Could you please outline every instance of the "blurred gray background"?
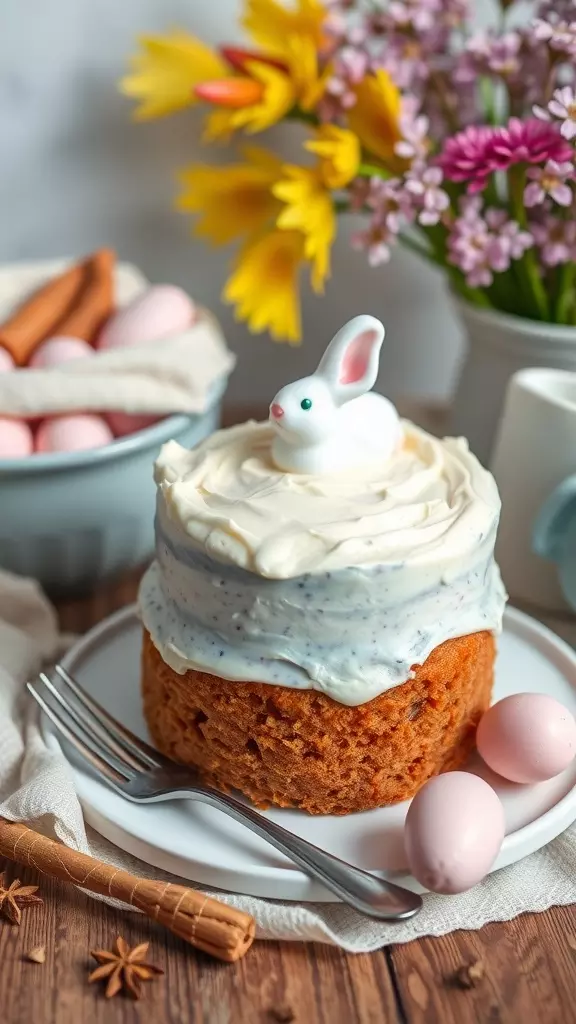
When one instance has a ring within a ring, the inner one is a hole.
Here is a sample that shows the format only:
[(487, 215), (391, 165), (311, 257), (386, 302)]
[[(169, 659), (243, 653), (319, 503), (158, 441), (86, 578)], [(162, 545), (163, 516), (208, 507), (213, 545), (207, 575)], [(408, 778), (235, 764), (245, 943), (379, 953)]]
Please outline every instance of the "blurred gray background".
[[(0, 260), (7, 261), (62, 255), (80, 255), (100, 245), (114, 246), (121, 257), (138, 263), (153, 282), (177, 282), (217, 313), (240, 362), (229, 387), (231, 402), (266, 404), (280, 384), (312, 370), (332, 333), (350, 316), (367, 311), (384, 319), (388, 332), (381, 364), (380, 390), (390, 393), (445, 400), (454, 382), (461, 346), (460, 330), (450, 310), (440, 276), (408, 253), (398, 252), (390, 265), (371, 270), (362, 254), (351, 251), (347, 238), (352, 223), (341, 223), (333, 260), (333, 276), (323, 299), (304, 293), (304, 343), (299, 349), (273, 343), (267, 335), (252, 337), (218, 299), (230, 259), (229, 250), (213, 250), (190, 236), (190, 220), (172, 209), (176, 169), (196, 159), (225, 160), (232, 154), (199, 146), (199, 117), (192, 110), (160, 121), (136, 124), (130, 120), (131, 103), (117, 93), (116, 82), (126, 69), (128, 55), (136, 51), (135, 35), (181, 26), (213, 42), (238, 39), (239, 0), (2, 0), (0, 7)], [(281, 126), (265, 140), (298, 160), (294, 126)], [(490, 0), (477, 0), (480, 21), (490, 16)]]

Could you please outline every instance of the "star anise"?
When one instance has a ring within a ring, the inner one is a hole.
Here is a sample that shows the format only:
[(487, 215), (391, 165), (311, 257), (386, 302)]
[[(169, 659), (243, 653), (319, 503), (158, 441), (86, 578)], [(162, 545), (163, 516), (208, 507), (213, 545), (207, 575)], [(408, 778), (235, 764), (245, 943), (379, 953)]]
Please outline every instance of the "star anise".
[(141, 943), (131, 950), (123, 938), (117, 937), (113, 951), (99, 950), (90, 952), (100, 965), (90, 975), (88, 979), (89, 983), (108, 978), (105, 994), (107, 999), (113, 997), (124, 987), (134, 999), (139, 999), (141, 992), (141, 982), (151, 980), (156, 976), (164, 974), (163, 970), (143, 961), (149, 946), (149, 942)]
[(18, 879), (14, 880), (7, 889), (5, 886), (4, 877), (4, 873), (0, 873), (0, 915), (13, 924), (19, 925), (21, 922), (21, 908), (34, 904), (42, 904), (43, 900), (34, 894), (38, 891), (38, 886), (22, 886)]

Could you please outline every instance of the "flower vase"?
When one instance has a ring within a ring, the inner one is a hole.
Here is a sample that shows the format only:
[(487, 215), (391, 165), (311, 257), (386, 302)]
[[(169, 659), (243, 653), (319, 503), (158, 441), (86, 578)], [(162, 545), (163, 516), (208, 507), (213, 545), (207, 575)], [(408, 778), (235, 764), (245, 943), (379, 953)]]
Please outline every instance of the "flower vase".
[(531, 320), (497, 311), (474, 306), (456, 299), (457, 310), (465, 330), (467, 349), (455, 393), (450, 424), (450, 434), (467, 436), (471, 449), (485, 466), (489, 464), (509, 380), (516, 371), (530, 367), (542, 367), (576, 371), (576, 327)]

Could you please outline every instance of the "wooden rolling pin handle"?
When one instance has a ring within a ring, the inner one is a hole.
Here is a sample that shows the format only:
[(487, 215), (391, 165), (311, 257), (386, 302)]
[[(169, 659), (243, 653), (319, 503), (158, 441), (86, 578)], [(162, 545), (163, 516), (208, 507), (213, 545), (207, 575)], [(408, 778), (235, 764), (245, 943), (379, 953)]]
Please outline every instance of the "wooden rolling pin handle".
[(18, 863), (31, 866), (43, 873), (78, 886), (92, 892), (115, 898), (139, 909), (150, 918), (161, 923), (190, 944), (224, 961), (232, 962), (242, 957), (250, 947), (255, 937), (255, 925), (252, 917), (194, 890), (167, 882), (143, 879), (65, 846), (32, 830), (26, 824), (10, 822), (0, 818), (0, 854)]

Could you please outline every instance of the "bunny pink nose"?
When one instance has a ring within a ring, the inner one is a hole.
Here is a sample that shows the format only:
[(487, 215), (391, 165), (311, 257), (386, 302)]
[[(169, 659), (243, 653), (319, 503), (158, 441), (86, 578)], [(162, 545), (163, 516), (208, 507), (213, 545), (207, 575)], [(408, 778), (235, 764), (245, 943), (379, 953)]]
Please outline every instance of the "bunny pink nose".
[(273, 418), (280, 419), (284, 414), (284, 409), (280, 405), (276, 403), (272, 403), (270, 407), (270, 411)]

